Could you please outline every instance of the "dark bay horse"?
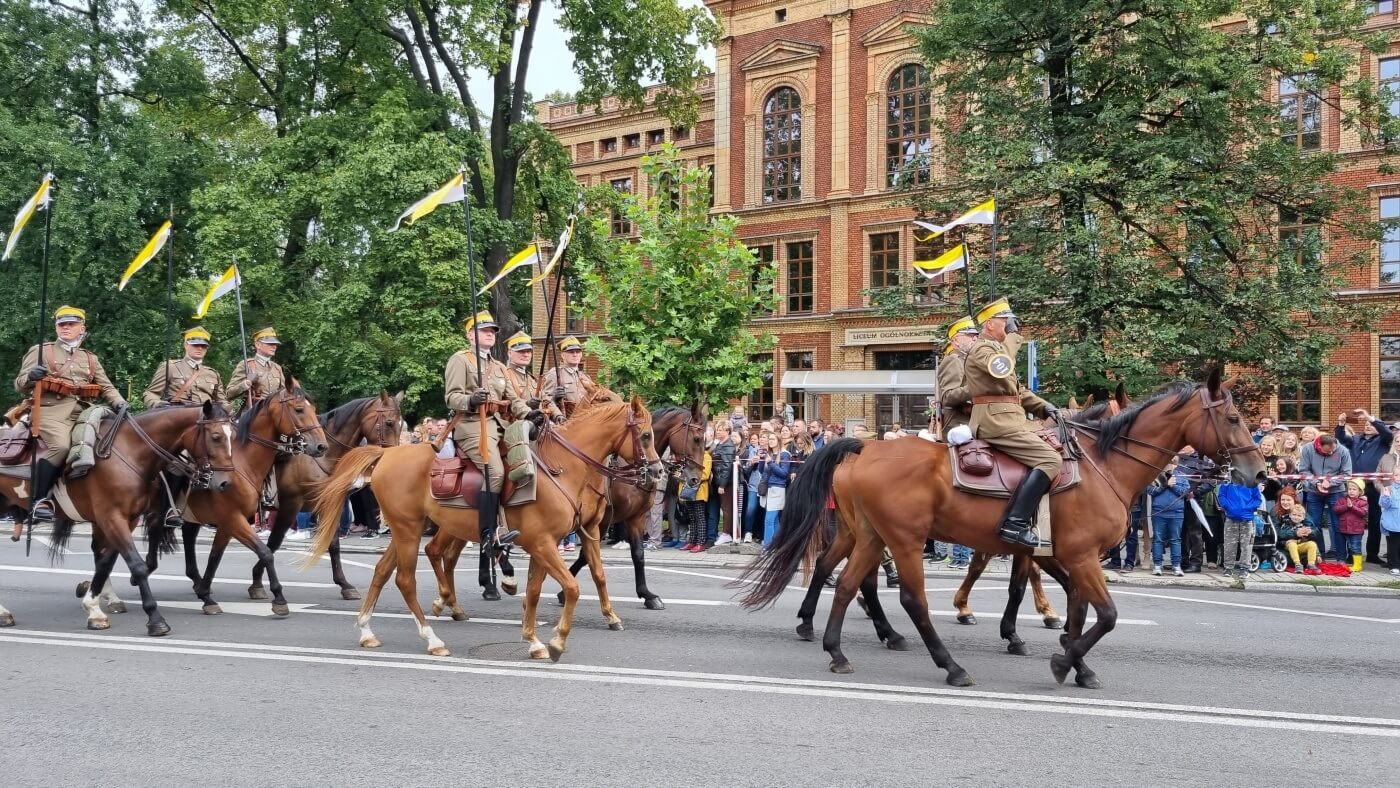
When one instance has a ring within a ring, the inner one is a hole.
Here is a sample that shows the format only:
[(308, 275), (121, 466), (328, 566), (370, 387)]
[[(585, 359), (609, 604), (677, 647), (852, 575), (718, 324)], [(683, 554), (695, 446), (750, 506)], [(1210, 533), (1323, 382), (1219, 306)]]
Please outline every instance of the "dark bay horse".
[[(274, 555), (280, 547), (287, 532), (295, 526), (298, 513), (312, 511), (311, 490), (332, 473), (339, 459), (363, 441), (385, 448), (398, 445), (402, 420), (399, 408), (403, 393), (391, 397), (386, 391), (376, 396), (355, 399), (318, 416), (329, 446), (324, 457), (316, 458), (303, 453), (284, 455), (276, 462), (278, 504), (266, 545)], [(340, 539), (331, 543), (329, 551), (333, 582), (341, 588), (341, 598), (348, 600), (360, 599), (359, 593), (344, 575), (340, 554)], [(251, 599), (264, 600), (268, 598), (262, 582), (263, 564), (254, 565), (252, 583), (248, 590)], [(364, 524), (377, 529), (377, 521)]]
[[(959, 543), (980, 551), (1028, 554), (1029, 549), (1003, 544), (996, 532), (1005, 504), (1001, 499), (969, 495), (953, 489), (947, 451), (927, 441), (911, 440), (866, 443), (842, 438), (816, 452), (789, 490), (783, 527), (769, 552), (755, 561), (740, 579), (757, 581), (742, 601), (746, 607), (762, 607), (777, 599), (805, 556), (822, 546), (827, 497), (834, 494), (839, 520), (854, 534), (855, 548), (838, 585), (823, 642), (835, 673), (854, 671), (839, 645), (845, 609), (867, 575), (874, 570), (885, 544), (891, 549), (902, 577), (900, 600), (937, 665), (946, 670), (949, 685), (969, 686), (973, 679), (953, 659), (938, 636), (929, 617), (921, 566), (923, 545), (927, 537)], [(1061, 683), (1073, 668), (1078, 686), (1094, 689), (1102, 684), (1083, 659), (1096, 642), (1115, 627), (1117, 612), (1099, 564), (1100, 556), (1123, 538), (1132, 500), (1181, 448), (1188, 444), (1227, 467), (1237, 483), (1253, 484), (1264, 475), (1264, 462), (1230, 394), (1235, 380), (1222, 381), (1216, 369), (1202, 385), (1180, 380), (1118, 415), (1098, 421), (1080, 415), (1068, 422), (1082, 455), (1080, 484), (1049, 499), (1056, 528), (1053, 558), (1036, 561), (1055, 575), (1062, 567), (1069, 592), (1067, 632), (1060, 637), (1065, 652), (1051, 658), (1052, 675)], [(1088, 606), (1093, 605), (1098, 621), (1085, 631)]]
[[(141, 596), (149, 636), (162, 636), (170, 632), (149, 586), (148, 575), (156, 569), (154, 562), (143, 561), (131, 533), (154, 499), (166, 497), (158, 473), (175, 467), (208, 489), (207, 495), (223, 496), (232, 484), (234, 468), (231, 453), (233, 434), (228, 415), (220, 405), (211, 402), (200, 406), (166, 406), (132, 416), (124, 412), (105, 420), (96, 448), (97, 463), (81, 478), (61, 482), (77, 512), (67, 512), (65, 506), (57, 506), (51, 542), (51, 555), (61, 558), (76, 518), (93, 523), (92, 546), (96, 568), (91, 581), (80, 585), (78, 591), (88, 615), (88, 629), (107, 629), (110, 624), (95, 595), (103, 595), (118, 556), (124, 559)], [(124, 604), (110, 596), (115, 612), (124, 612)], [(178, 456), (184, 451), (195, 459), (191, 462)]]

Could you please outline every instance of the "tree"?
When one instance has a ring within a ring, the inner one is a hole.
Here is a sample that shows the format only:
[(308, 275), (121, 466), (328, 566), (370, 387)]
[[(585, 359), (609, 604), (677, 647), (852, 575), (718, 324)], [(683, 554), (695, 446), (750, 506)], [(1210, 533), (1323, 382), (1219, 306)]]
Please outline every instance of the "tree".
[[(660, 155), (643, 157), (640, 170), (651, 182), (650, 196), (622, 195), (603, 185), (590, 193), (596, 205), (611, 205), (636, 228), (637, 241), (615, 238), (599, 243), (596, 254), (570, 260), (581, 280), (582, 306), (605, 319), (604, 337), (590, 337), (587, 347), (619, 387), (639, 393), (651, 403), (708, 403), (714, 410), (760, 386), (766, 365), (751, 356), (773, 346), (772, 336), (754, 334), (745, 324), (758, 310), (774, 308), (772, 270), (759, 264), (737, 235), (737, 218), (709, 214), (710, 176), (704, 168), (686, 167), (669, 144)], [(609, 210), (594, 210), (594, 236), (600, 240), (608, 236)]]
[[(932, 24), (917, 33), (932, 74), (933, 105), (947, 107), (941, 181), (910, 198), (927, 215), (947, 217), (995, 194), (1002, 213), (996, 290), (1010, 298), (1042, 345), (1041, 373), (1053, 390), (1108, 390), (1118, 378), (1139, 389), (1174, 371), (1192, 372), (1209, 363), (1228, 362), (1249, 368), (1268, 381), (1297, 379), (1315, 374), (1342, 334), (1366, 327), (1368, 309), (1333, 297), (1349, 268), (1371, 264), (1369, 249), (1345, 257), (1327, 245), (1328, 237), (1378, 238), (1378, 228), (1368, 220), (1367, 202), (1328, 182), (1338, 157), (1313, 148), (1311, 109), (1324, 101), (1365, 136), (1395, 125), (1377, 109), (1386, 100), (1356, 74), (1357, 42), (1369, 48), (1379, 43), (1358, 33), (1366, 5), (1348, 0), (1216, 0), (1052, 0), (1031, 4), (1008, 0), (949, 0), (936, 6)], [(985, 244), (974, 244), (974, 277), (980, 297), (990, 291)], [(1298, 101), (1281, 104), (1269, 96), (1282, 75)]]

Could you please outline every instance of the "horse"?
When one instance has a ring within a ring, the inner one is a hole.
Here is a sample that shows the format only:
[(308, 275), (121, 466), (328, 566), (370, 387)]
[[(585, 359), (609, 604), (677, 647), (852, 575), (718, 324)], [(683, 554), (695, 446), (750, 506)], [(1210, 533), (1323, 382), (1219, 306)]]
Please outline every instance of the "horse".
[[(108, 587), (109, 576), (119, 555), (127, 562), (133, 584), (139, 588), (149, 636), (165, 636), (171, 630), (159, 611), (148, 580), (156, 565), (143, 560), (132, 538), (132, 531), (155, 497), (163, 494), (158, 478), (162, 469), (175, 468), (192, 479), (192, 483), (207, 487), (210, 495), (224, 495), (231, 485), (234, 469), (231, 453), (233, 433), (226, 410), (213, 401), (196, 406), (168, 406), (133, 415), (124, 410), (104, 421), (96, 449), (96, 463), (83, 477), (66, 479), (61, 483), (75, 511), (57, 505), (50, 543), (51, 558), (60, 559), (76, 519), (93, 523), (92, 547), (96, 566), (91, 580), (77, 586), (90, 629), (103, 630), (111, 626), (93, 590), (117, 612), (125, 612), (125, 606)], [(181, 451), (189, 453), (194, 462), (180, 458)]]
[[(258, 564), (266, 570), (272, 597), (272, 612), (278, 616), (288, 616), (289, 610), (274, 568), (272, 551), (254, 533), (252, 522), (260, 505), (264, 481), (279, 456), (304, 453), (314, 458), (325, 454), (328, 447), (313, 405), (304, 391), (293, 382), (290, 388), (284, 388), (259, 400), (240, 415), (233, 447), (233, 459), (236, 472), (229, 490), (217, 496), (205, 491), (191, 491), (187, 499), (182, 530), (187, 576), (192, 582), (206, 615), (216, 615), (222, 612), (211, 592), (212, 581), (230, 538), (236, 539), (257, 556)], [(201, 576), (195, 551), (196, 538), (202, 523), (214, 524), (216, 528), (206, 568)], [(160, 528), (164, 539), (151, 539), (149, 561), (154, 568), (160, 550), (173, 548), (171, 530), (158, 525), (164, 518), (148, 518), (148, 527)], [(338, 529), (338, 511), (331, 524)]]
[[(635, 396), (630, 402), (596, 405), (557, 428), (547, 424), (537, 437), (535, 452), (538, 470), (535, 501), (505, 509), (507, 524), (520, 533), (514, 542), (531, 556), (523, 611), (522, 638), (529, 644), (531, 658), (558, 660), (565, 650), (580, 589), (560, 558), (556, 545), (569, 531), (600, 517), (606, 504), (606, 490), (600, 484), (600, 475), (616, 481), (660, 474), (661, 465), (654, 449), (651, 415)], [(380, 504), (383, 521), (391, 530), (391, 544), (376, 564), (373, 580), (356, 620), (360, 647), (373, 648), (382, 644), (368, 626), (378, 598), (390, 575), (397, 570), (397, 585), (432, 656), (446, 656), (451, 653), (427, 623), (415, 592), (418, 546), (428, 518), (460, 540), (480, 541), (476, 510), (445, 505), (431, 496), (428, 479), (435, 453), (430, 445), (417, 444), (386, 448), (363, 446), (346, 454), (331, 477), (316, 488), (318, 531), (304, 565), (313, 565), (334, 540), (335, 518), (356, 481), (368, 477)], [(536, 609), (546, 573), (566, 588), (565, 608), (547, 647), (536, 638)], [(618, 456), (626, 465), (619, 469), (603, 464), (608, 455)]]
[[(925, 441), (906, 440), (872, 443), (842, 438), (816, 452), (789, 491), (783, 526), (769, 552), (750, 565), (738, 582), (755, 583), (741, 603), (752, 610), (774, 602), (807, 553), (822, 544), (827, 495), (834, 495), (839, 519), (855, 536), (855, 548), (838, 586), (823, 641), (832, 673), (847, 674), (854, 670), (839, 646), (844, 613), (858, 586), (877, 564), (884, 544), (891, 548), (902, 577), (900, 599), (937, 666), (945, 670), (948, 685), (970, 686), (974, 680), (951, 656), (930, 622), (921, 566), (923, 543), (928, 537), (960, 543), (981, 551), (1027, 554), (1030, 550), (1002, 543), (996, 532), (1005, 504), (1001, 499), (970, 495), (953, 489), (947, 449)], [(1061, 684), (1073, 668), (1077, 686), (1094, 689), (1103, 685), (1084, 657), (1116, 625), (1117, 611), (1099, 564), (1100, 556), (1124, 537), (1131, 501), (1187, 443), (1229, 467), (1235, 482), (1252, 485), (1264, 476), (1265, 464), (1231, 396), (1234, 378), (1223, 381), (1217, 368), (1203, 384), (1178, 380), (1116, 416), (1095, 422), (1081, 414), (1065, 423), (1084, 466), (1081, 483), (1049, 498), (1056, 528), (1052, 560), (1037, 561), (1053, 574), (1063, 569), (1069, 592), (1067, 630), (1059, 639), (1065, 652), (1051, 657), (1052, 676)], [(1085, 632), (1088, 606), (1092, 605), (1098, 621)]]
[[(355, 399), (320, 415), (319, 420), (330, 446), (324, 458), (313, 458), (301, 453), (280, 457), (277, 463), (278, 506), (266, 543), (269, 552), (276, 554), (287, 532), (294, 527), (299, 512), (310, 511), (310, 493), (313, 485), (329, 475), (341, 457), (364, 440), (385, 448), (398, 444), (402, 419), (399, 407), (403, 394), (390, 397), (386, 391), (376, 396)], [(333, 582), (340, 587), (341, 598), (348, 600), (360, 599), (360, 594), (346, 578), (341, 563), (339, 538), (333, 542), (329, 551)], [(263, 566), (260, 562), (253, 567), (252, 584), (247, 591), (251, 599), (264, 601), (268, 598), (262, 582)], [(365, 523), (374, 528), (378, 523)]]

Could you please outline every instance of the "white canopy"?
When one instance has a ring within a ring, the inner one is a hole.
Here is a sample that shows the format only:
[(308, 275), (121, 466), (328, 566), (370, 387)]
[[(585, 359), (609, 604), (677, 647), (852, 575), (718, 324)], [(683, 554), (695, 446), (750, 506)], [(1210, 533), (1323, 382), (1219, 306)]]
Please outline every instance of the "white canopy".
[(932, 370), (902, 370), (898, 371), (854, 370), (824, 371), (789, 371), (781, 377), (780, 387), (785, 390), (798, 390), (812, 394), (933, 394), (936, 380), (936, 373)]

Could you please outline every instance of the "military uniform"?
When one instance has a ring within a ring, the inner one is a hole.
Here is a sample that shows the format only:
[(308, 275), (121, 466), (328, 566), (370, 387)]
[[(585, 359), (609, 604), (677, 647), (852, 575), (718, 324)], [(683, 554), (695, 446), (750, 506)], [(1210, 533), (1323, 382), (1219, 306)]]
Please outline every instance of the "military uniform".
[[(581, 367), (571, 368), (561, 364), (548, 371), (544, 377), (544, 391), (552, 400), (555, 392), (562, 387), (563, 393), (559, 400), (562, 410), (567, 414), (572, 412), (574, 406), (588, 398), (588, 388), (595, 384), (583, 371)], [(582, 344), (577, 338), (570, 336), (557, 343), (560, 351), (582, 350)]]
[(972, 397), (966, 385), (964, 370), (967, 353), (956, 349), (951, 342), (957, 334), (977, 331), (972, 317), (968, 316), (953, 323), (948, 329), (949, 351), (940, 362), (937, 375), (939, 399), (943, 435), (945, 439), (951, 429), (969, 424), (972, 407)]
[[(287, 384), (287, 379), (282, 367), (270, 358), (264, 358), (260, 355), (256, 355), (252, 358), (246, 359), (237, 365), (230, 377), (226, 391), (226, 396), (229, 400), (245, 397), (244, 408), (248, 407), (270, 394), (282, 390)], [(281, 344), (272, 328), (264, 328), (254, 333), (254, 341)]]
[[(547, 400), (541, 401), (541, 389), (539, 379), (530, 370), (528, 365), (518, 366), (512, 361), (506, 364), (507, 378), (512, 388), (518, 396), (525, 400), (530, 407), (542, 409), (552, 419), (563, 418), (562, 413), (555, 404)], [(507, 340), (507, 351), (532, 350), (531, 338), (523, 332), (519, 332)]]
[[(150, 384), (143, 393), (142, 399), (147, 408), (154, 408), (164, 402), (203, 404), (212, 400), (227, 409), (231, 409), (225, 395), (221, 377), (217, 371), (201, 361), (197, 361), (188, 357), (173, 359), (158, 366)], [(203, 329), (192, 329), (184, 333), (186, 343), (208, 344), (209, 334)]]
[[(500, 494), (506, 470), (499, 447), (499, 441), (503, 437), (507, 419), (524, 418), (532, 410), (510, 383), (506, 366), (487, 354), (480, 360), (485, 379), (484, 385), (479, 381), (477, 361), (472, 355), (473, 349), (469, 348), (452, 354), (447, 363), (444, 376), (446, 406), (462, 414), (452, 436), (461, 451), (482, 469), (489, 469), (490, 492)], [(488, 447), (489, 461), (483, 458), (481, 450), (481, 422), (476, 409), (470, 402), (471, 394), (483, 387), (488, 393), (485, 441)], [(480, 328), (494, 328), (495, 324), (488, 313), (482, 313)], [(466, 324), (467, 336), (471, 336), (471, 318)], [(498, 403), (504, 403), (505, 413), (500, 412)]]

